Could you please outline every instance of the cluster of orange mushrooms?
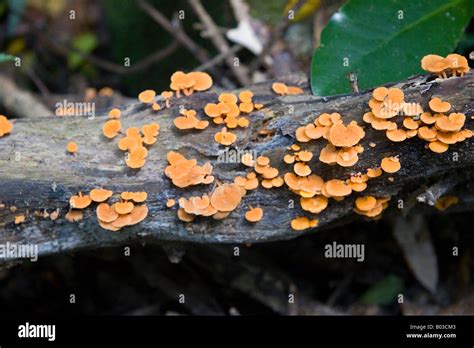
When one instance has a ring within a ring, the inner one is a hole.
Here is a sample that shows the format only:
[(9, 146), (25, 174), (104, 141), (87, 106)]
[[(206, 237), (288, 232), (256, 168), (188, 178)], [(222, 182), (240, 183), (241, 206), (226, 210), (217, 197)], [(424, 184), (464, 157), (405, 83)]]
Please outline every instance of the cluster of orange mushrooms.
[(444, 57), (437, 55), (431, 54), (424, 57), (421, 62), (421, 65), (424, 70), (428, 72), (437, 74), (440, 77), (447, 78), (448, 74), (454, 77), (458, 75), (462, 76), (469, 71), (469, 67), (467, 59), (463, 56), (458, 54), (449, 54), (448, 56)]
[[(97, 188), (90, 191), (88, 195), (84, 195), (80, 193), (71, 197), (69, 201), (71, 209), (66, 215), (66, 219), (71, 222), (79, 221), (83, 218), (83, 214), (82, 210), (90, 206), (93, 202), (98, 203), (96, 210), (97, 221), (103, 229), (114, 231), (119, 231), (121, 228), (138, 224), (146, 218), (148, 214), (148, 207), (144, 203), (148, 196), (147, 192), (122, 192), (118, 201), (110, 205), (106, 202), (113, 196), (113, 191), (101, 188)], [(135, 203), (143, 203), (138, 205)]]
[[(260, 185), (266, 189), (279, 188), (286, 184), (290, 191), (298, 196), (302, 210), (311, 214), (319, 214), (328, 207), (331, 201), (340, 202), (351, 195), (365, 191), (369, 181), (385, 173), (394, 174), (402, 168), (398, 155), (382, 158), (379, 166), (357, 173), (349, 173), (348, 177), (325, 180), (313, 172), (310, 163), (314, 157), (312, 152), (301, 147), (312, 141), (321, 140), (327, 142), (317, 157), (321, 163), (349, 168), (355, 165), (365, 148), (360, 144), (367, 132), (356, 120), (346, 124), (339, 113), (322, 113), (312, 122), (296, 129), (295, 136), (297, 142), (287, 149), (292, 152), (283, 157), (283, 162), (291, 166), (292, 171), (283, 173), (271, 165), (270, 158), (263, 156), (255, 158), (248, 152), (242, 156), (241, 163), (251, 169), (243, 176), (235, 176), (233, 183), (220, 183), (212, 174), (213, 168), (210, 163), (198, 164), (196, 159), (189, 159), (174, 150), (167, 154), (168, 165), (163, 172), (173, 185), (181, 189), (197, 185), (214, 185), (210, 191), (200, 196), (169, 198), (166, 203), (167, 208), (173, 208), (178, 201), (177, 215), (180, 221), (191, 222), (198, 216), (224, 219), (240, 205), (247, 191), (256, 190)], [(384, 131), (389, 141), (400, 142), (416, 136), (427, 142), (427, 148), (436, 153), (446, 152), (450, 145), (472, 137), (473, 131), (465, 129), (466, 115), (454, 111), (450, 103), (435, 97), (430, 100), (426, 112), (419, 103), (406, 101), (403, 89), (380, 87), (373, 90), (372, 97), (368, 104), (370, 111), (363, 115), (363, 121), (378, 131)], [(114, 193), (104, 189), (94, 189), (87, 195), (78, 194), (70, 198), (71, 208), (66, 217), (68, 221), (82, 220), (82, 211), (93, 202), (99, 203), (96, 209), (98, 223), (102, 228), (114, 231), (143, 221), (149, 212), (146, 204), (135, 205), (148, 199), (145, 192), (122, 192), (120, 200), (110, 205), (106, 202)], [(214, 140), (220, 145), (229, 146), (237, 142), (237, 135), (229, 130), (250, 126), (251, 113), (265, 106), (254, 102), (252, 91), (244, 90), (237, 95), (232, 93), (221, 93), (216, 103), (208, 103), (202, 111), (215, 124), (224, 127), (214, 134)], [(158, 104), (155, 90), (146, 90), (139, 94), (138, 100), (156, 111), (169, 107), (173, 97), (188, 96), (196, 91), (203, 91), (212, 87), (212, 79), (208, 74), (201, 72), (186, 73), (178, 71), (171, 76), (170, 91), (163, 91), (161, 95), (164, 105)], [(126, 165), (136, 170), (144, 166), (148, 151), (146, 147), (156, 142), (160, 127), (156, 122), (139, 127), (131, 127), (125, 130), (125, 135), (118, 142), (119, 149), (127, 152)], [(469, 71), (466, 58), (455, 54), (446, 56), (426, 55), (421, 62), (422, 68), (441, 77), (460, 76)], [(380, 218), (383, 210), (387, 208), (390, 197), (375, 197), (366, 195), (355, 198), (354, 211), (358, 214), (374, 219)], [(175, 127), (182, 131), (202, 130), (210, 126), (210, 121), (198, 119), (196, 110), (181, 108), (180, 113), (174, 120)], [(105, 137), (112, 139), (122, 132), (121, 111), (115, 108), (109, 111), (109, 118), (103, 126), (102, 132)], [(295, 217), (290, 224), (291, 228), (299, 231), (318, 226), (317, 215)], [(277, 82), (272, 85), (273, 92), (282, 96), (304, 93), (301, 88)], [(263, 218), (264, 212), (262, 208), (249, 206), (244, 217), (248, 222), (255, 223)], [(0, 137), (11, 132), (13, 126), (4, 116), (0, 116)], [(71, 153), (77, 152), (77, 144), (70, 142), (66, 149)], [(455, 204), (452, 199), (442, 207)], [(370, 147), (377, 146), (370, 142)]]
[(451, 104), (436, 97), (429, 101), (428, 106), (431, 112), (425, 112), (420, 104), (416, 103), (405, 103), (403, 91), (397, 88), (391, 88), (379, 87), (374, 90), (369, 105), (371, 112), (364, 113), (363, 120), (368, 123), (376, 130), (385, 130), (386, 136), (390, 141), (397, 142), (401, 142), (416, 136), (427, 142), (427, 147), (432, 151), (438, 153), (446, 152), (451, 144), (455, 144), (473, 136), (473, 132), (468, 129), (462, 129), (465, 124), (466, 118), (465, 114), (454, 112), (447, 114), (452, 108)]

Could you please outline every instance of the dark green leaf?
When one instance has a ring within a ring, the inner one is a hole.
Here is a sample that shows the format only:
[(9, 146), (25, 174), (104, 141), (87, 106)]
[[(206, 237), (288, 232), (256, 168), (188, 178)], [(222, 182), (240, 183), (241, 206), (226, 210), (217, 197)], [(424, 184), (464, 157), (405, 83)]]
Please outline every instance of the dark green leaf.
[(374, 285), (368, 290), (365, 292), (361, 298), (361, 302), (368, 304), (374, 304), (384, 306), (392, 304), (395, 300), (398, 294), (402, 292), (403, 288), (403, 281), (397, 276), (393, 275), (389, 275)]
[(385, 83), (398, 81), (421, 72), (420, 60), (424, 55), (432, 53), (442, 55), (451, 53), (460, 39), (473, 13), (474, 2), (470, 0), (349, 0), (331, 19), (322, 34), (321, 45), (316, 51), (313, 57), (311, 72), (311, 80), (312, 90), (315, 95), (331, 95), (351, 92), (348, 74), (352, 72), (357, 74), (360, 90), (368, 89)]

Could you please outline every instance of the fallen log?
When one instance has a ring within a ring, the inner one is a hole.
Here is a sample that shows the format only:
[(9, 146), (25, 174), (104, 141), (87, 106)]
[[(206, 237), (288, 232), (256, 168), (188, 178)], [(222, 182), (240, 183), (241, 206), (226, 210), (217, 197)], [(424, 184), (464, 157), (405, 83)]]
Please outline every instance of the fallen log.
[[(246, 167), (238, 163), (219, 163), (218, 156), (225, 149), (212, 139), (219, 128), (213, 125), (202, 131), (186, 133), (175, 128), (172, 122), (181, 107), (198, 110), (198, 116), (206, 118), (202, 111), (206, 103), (217, 101), (218, 91), (212, 90), (173, 100), (171, 108), (155, 112), (141, 102), (122, 106), (122, 128), (141, 126), (152, 121), (160, 123), (161, 129), (157, 143), (150, 148), (146, 164), (139, 172), (126, 167), (123, 154), (117, 148), (117, 139), (111, 141), (101, 136), (101, 128), (108, 116), (86, 117), (32, 117), (15, 120), (13, 133), (0, 139), (0, 201), (4, 206), (0, 211), (0, 243), (37, 244), (40, 255), (117, 245), (142, 240), (167, 240), (206, 243), (249, 243), (287, 239), (335, 226), (353, 220), (354, 195), (339, 202), (333, 202), (318, 216), (319, 226), (301, 233), (293, 231), (288, 224), (295, 216), (306, 215), (299, 206), (299, 198), (286, 187), (249, 191), (238, 208), (226, 219), (217, 221), (210, 218), (200, 218), (191, 223), (180, 222), (176, 216), (176, 209), (168, 209), (165, 205), (166, 199), (210, 192), (211, 187), (195, 186), (189, 189), (177, 189), (162, 172), (167, 165), (166, 154), (173, 149), (184, 155), (197, 159), (199, 163), (211, 162), (214, 168), (213, 175), (221, 182), (231, 182), (236, 175), (245, 175)], [(271, 90), (271, 83), (264, 83), (249, 87), (254, 93), (254, 102), (265, 104), (264, 108), (250, 115), (250, 127), (236, 131), (238, 139), (233, 149), (252, 150), (271, 159), (271, 164), (283, 173), (292, 169), (281, 160), (287, 152), (287, 147), (295, 142), (294, 136), (296, 128), (311, 121), (322, 112), (339, 112), (345, 123), (355, 119), (366, 128), (366, 135), (361, 143), (365, 149), (355, 166), (348, 168), (327, 165), (318, 161), (317, 156), (325, 141), (313, 141), (303, 146), (316, 154), (310, 164), (314, 172), (326, 180), (334, 178), (347, 178), (350, 172), (365, 172), (367, 168), (379, 166), (382, 157), (399, 155), (402, 167), (394, 176), (394, 181), (389, 181), (387, 175), (371, 180), (364, 194), (392, 197), (391, 207), (396, 210), (398, 198), (406, 199), (416, 192), (450, 176), (461, 183), (469, 182), (474, 169), (473, 138), (451, 146), (444, 154), (435, 154), (425, 148), (425, 143), (416, 137), (400, 143), (389, 142), (382, 131), (375, 131), (362, 121), (371, 93), (366, 92), (330, 97), (317, 97), (310, 95), (306, 80), (298, 75), (281, 79), (286, 83), (303, 87), (306, 94), (302, 95), (277, 97)], [(130, 191), (148, 191), (149, 216), (138, 225), (115, 232), (103, 230), (98, 225), (94, 209), (89, 208), (84, 214), (84, 219), (76, 223), (67, 222), (64, 217), (69, 208), (69, 197), (80, 192), (87, 192), (98, 185), (117, 192)], [(472, 129), (471, 117), (474, 113), (474, 73), (461, 77), (435, 81), (430, 75), (417, 76), (394, 85), (404, 90), (407, 101), (415, 101), (426, 107), (431, 96), (438, 96), (451, 103), (456, 111), (466, 113), (466, 127)], [(249, 205), (263, 207), (265, 217), (256, 224), (249, 224), (242, 216)], [(50, 213), (58, 208), (60, 213), (56, 220), (40, 217), (33, 212), (46, 211)], [(66, 145), (72, 139), (80, 146), (77, 154), (72, 156), (65, 151)], [(13, 221), (17, 214), (27, 214), (27, 220), (17, 226)], [(270, 130), (272, 134), (262, 137), (258, 132), (263, 128)], [(468, 196), (468, 207), (472, 208), (472, 197)], [(377, 145), (373, 148), (368, 145), (372, 142)]]

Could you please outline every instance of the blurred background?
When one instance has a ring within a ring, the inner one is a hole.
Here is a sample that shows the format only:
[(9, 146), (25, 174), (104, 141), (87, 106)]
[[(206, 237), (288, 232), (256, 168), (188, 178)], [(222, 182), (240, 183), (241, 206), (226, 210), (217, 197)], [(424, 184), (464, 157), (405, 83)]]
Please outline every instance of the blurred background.
[[(87, 251), (42, 258), (36, 263), (27, 262), (0, 266), (0, 305), (3, 313), (59, 313), (147, 315), (156, 314), (336, 314), (474, 314), (473, 273), (474, 262), (471, 217), (467, 207), (433, 208), (413, 218), (388, 216), (377, 222), (359, 222), (288, 241), (240, 246), (240, 256), (234, 256), (234, 245), (198, 245), (167, 243), (151, 245), (130, 245), (132, 255), (124, 256), (124, 247)], [(0, 0), (0, 55), (5, 61), (12, 57), (21, 57), (21, 68), (0, 62), (0, 113), (19, 118), (24, 111), (6, 102), (12, 94), (20, 91), (52, 110), (56, 102), (64, 100), (94, 100), (99, 109), (129, 102), (145, 89), (166, 90), (173, 71), (205, 70), (213, 76), (216, 86), (231, 89), (272, 79), (288, 74), (309, 75), (313, 51), (320, 45), (322, 30), (344, 1), (314, 0), (245, 0), (166, 1), (162, 0)], [(366, 251), (365, 261), (324, 259), (324, 244), (333, 243), (364, 243)], [(474, 50), (474, 24), (471, 20), (454, 51), (467, 56)], [(406, 229), (416, 237), (408, 245), (399, 241)], [(186, 303), (178, 303), (179, 294), (186, 294)], [(288, 304), (289, 294), (295, 295), (295, 304)], [(453, 246), (459, 246), (459, 255), (453, 255)], [(70, 304), (70, 294), (75, 294), (76, 303)], [(462, 191), (473, 183), (452, 189)], [(399, 304), (399, 294), (403, 294), (403, 301)], [(288, 18), (289, 10), (295, 17)]]

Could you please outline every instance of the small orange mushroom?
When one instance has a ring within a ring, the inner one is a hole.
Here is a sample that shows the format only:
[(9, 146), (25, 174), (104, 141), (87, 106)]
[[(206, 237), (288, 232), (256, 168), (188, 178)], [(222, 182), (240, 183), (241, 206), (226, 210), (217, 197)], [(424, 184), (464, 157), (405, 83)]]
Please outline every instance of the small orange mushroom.
[(92, 201), (89, 195), (85, 195), (84, 197), (80, 191), (78, 195), (76, 195), (72, 196), (69, 201), (72, 208), (77, 209), (83, 209), (87, 207), (91, 204)]
[(108, 223), (115, 221), (119, 216), (119, 215), (113, 207), (106, 203), (102, 203), (97, 206), (96, 210), (96, 214), (98, 219), (103, 222)]
[(69, 153), (73, 154), (77, 152), (78, 148), (77, 144), (74, 142), (70, 142), (68, 143), (66, 148)]
[(261, 208), (257, 207), (258, 208), (252, 208), (248, 211), (245, 214), (245, 219), (250, 222), (257, 222), (261, 220), (263, 216), (263, 211)]
[(132, 202), (128, 201), (121, 201), (123, 202), (118, 202), (113, 205), (114, 210), (119, 214), (122, 215), (130, 213), (133, 209), (134, 208), (134, 204)]
[(237, 136), (234, 134), (230, 132), (228, 132), (226, 127), (225, 127), (221, 130), (222, 131), (215, 134), (214, 138), (217, 143), (227, 146), (232, 144), (237, 140)]
[(121, 113), (120, 109), (116, 108), (114, 108), (110, 110), (108, 114), (109, 118), (116, 119), (120, 119), (121, 115)]
[(65, 216), (66, 220), (70, 222), (75, 222), (79, 221), (83, 219), (83, 214), (81, 210), (79, 210), (71, 209)]
[(394, 173), (399, 171), (401, 167), (399, 159), (396, 157), (385, 157), (387, 158), (383, 158), (381, 162), (381, 169), (387, 173)]
[(442, 113), (448, 112), (451, 108), (451, 104), (448, 102), (444, 102), (439, 98), (432, 98), (429, 102), (429, 106), (431, 110), (435, 112)]
[(113, 192), (113, 191), (108, 190), (104, 189), (92, 189), (89, 194), (90, 197), (92, 201), (97, 202), (103, 202), (110, 198), (112, 196)]
[(1, 137), (8, 134), (13, 130), (13, 126), (11, 122), (9, 122), (7, 118), (3, 115), (0, 115), (0, 137)]
[(103, 135), (108, 138), (111, 139), (115, 137), (121, 129), (121, 123), (119, 120), (113, 119), (106, 122), (103, 127)]
[(272, 84), (272, 90), (276, 93), (282, 95), (286, 94), (288, 92), (288, 88), (285, 83), (276, 82)]
[(153, 90), (145, 90), (141, 92), (138, 97), (139, 101), (143, 102), (144, 103), (149, 104), (153, 102), (156, 95), (156, 92)]

